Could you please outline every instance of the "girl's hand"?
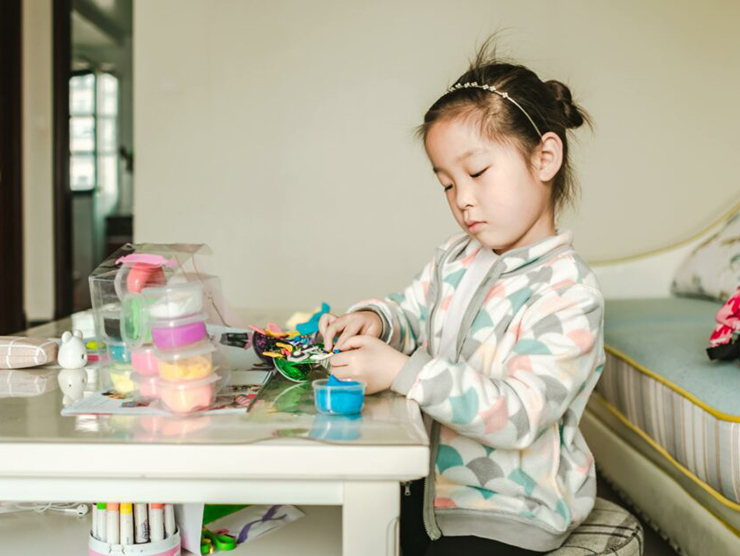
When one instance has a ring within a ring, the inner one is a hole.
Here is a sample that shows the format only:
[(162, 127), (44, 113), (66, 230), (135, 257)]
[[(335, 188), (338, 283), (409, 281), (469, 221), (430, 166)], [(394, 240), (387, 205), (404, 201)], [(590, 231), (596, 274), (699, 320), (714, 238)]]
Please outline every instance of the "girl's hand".
[(353, 336), (343, 344), (346, 351), (331, 356), (331, 373), (341, 380), (352, 380), (361, 381), (366, 384), (366, 394), (371, 394), (389, 389), (396, 377), (408, 360), (408, 356), (394, 349), (379, 339), (368, 336)]
[(319, 330), (324, 340), (325, 351), (331, 351), (334, 345), (333, 342), (335, 336), (341, 332), (341, 334), (336, 342), (335, 347), (339, 349), (346, 349), (344, 344), (348, 339), (357, 335), (366, 335), (378, 338), (382, 331), (382, 323), (378, 315), (370, 311), (360, 311), (358, 312), (348, 313), (338, 317), (330, 313), (326, 313), (321, 316), (319, 322)]

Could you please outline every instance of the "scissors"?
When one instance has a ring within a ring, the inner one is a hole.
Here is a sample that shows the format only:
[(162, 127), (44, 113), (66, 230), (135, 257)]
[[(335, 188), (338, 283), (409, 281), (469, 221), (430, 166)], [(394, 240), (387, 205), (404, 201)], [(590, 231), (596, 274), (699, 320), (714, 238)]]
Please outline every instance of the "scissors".
[(235, 549), (237, 545), (237, 541), (235, 537), (227, 534), (215, 533), (203, 526), (200, 549), (202, 555), (210, 554), (216, 551), (230, 551)]

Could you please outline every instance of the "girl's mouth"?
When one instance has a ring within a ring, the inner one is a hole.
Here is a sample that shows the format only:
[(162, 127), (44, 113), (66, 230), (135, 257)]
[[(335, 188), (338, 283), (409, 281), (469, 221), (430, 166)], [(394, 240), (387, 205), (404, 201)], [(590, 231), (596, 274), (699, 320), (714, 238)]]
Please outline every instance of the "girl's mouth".
[(470, 233), (475, 233), (483, 227), (484, 223), (485, 222), (479, 221), (471, 221), (468, 223), (466, 223), (468, 229)]

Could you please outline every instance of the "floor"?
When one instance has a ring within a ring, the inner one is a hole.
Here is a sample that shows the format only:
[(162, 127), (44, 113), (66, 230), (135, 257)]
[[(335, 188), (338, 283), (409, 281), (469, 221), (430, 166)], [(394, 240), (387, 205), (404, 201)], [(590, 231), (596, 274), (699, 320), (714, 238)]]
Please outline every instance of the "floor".
[(676, 551), (647, 524), (640, 515), (635, 512), (609, 485), (601, 476), (597, 476), (597, 495), (602, 498), (617, 504), (626, 509), (636, 516), (642, 525), (645, 533), (645, 540), (643, 556), (676, 556), (681, 554)]

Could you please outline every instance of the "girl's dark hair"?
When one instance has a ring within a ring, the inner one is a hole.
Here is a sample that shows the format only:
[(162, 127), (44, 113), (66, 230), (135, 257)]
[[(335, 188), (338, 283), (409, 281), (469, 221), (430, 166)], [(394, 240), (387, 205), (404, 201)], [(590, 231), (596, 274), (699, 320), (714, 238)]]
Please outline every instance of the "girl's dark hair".
[[(552, 183), (551, 204), (556, 214), (563, 205), (574, 205), (578, 194), (578, 183), (571, 169), (566, 130), (578, 128), (585, 123), (592, 128), (591, 120), (586, 111), (574, 102), (569, 88), (559, 81), (551, 80), (544, 82), (531, 70), (521, 65), (501, 60), (496, 54), (492, 36), (482, 45), (467, 71), (456, 80), (455, 84), (476, 82), (480, 85), (494, 86), (514, 99), (531, 118), (543, 135), (549, 131), (556, 133), (563, 143), (563, 162)], [(487, 90), (472, 87), (458, 89), (445, 94), (436, 101), (425, 114), (423, 124), (416, 129), (417, 137), (425, 140), (431, 125), (438, 121), (458, 117), (470, 118), (480, 125), (481, 133), (493, 140), (513, 143), (528, 164), (541, 139), (532, 123), (513, 102)]]

